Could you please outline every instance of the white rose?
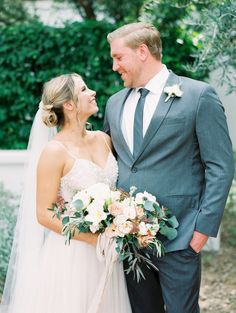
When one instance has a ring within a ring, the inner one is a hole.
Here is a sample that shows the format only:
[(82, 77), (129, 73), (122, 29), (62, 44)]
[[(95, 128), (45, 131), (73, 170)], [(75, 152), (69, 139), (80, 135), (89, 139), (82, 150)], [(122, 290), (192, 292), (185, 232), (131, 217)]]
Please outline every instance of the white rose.
[(90, 230), (92, 233), (96, 233), (99, 229), (99, 225), (93, 224), (89, 226)]
[(136, 204), (143, 205), (144, 204), (143, 195), (144, 197), (143, 193), (137, 193), (135, 197), (135, 200)]
[(147, 235), (148, 231), (148, 229), (145, 223), (143, 222), (142, 221), (139, 225), (139, 234), (142, 235)]
[(131, 201), (131, 198), (125, 198), (120, 202), (122, 206), (126, 206), (130, 205)]
[(131, 233), (129, 232), (133, 229), (133, 225), (130, 221), (126, 221), (126, 222), (118, 226), (118, 230), (121, 234), (125, 235)]
[(152, 202), (156, 202), (156, 197), (149, 193), (145, 191), (144, 190), (143, 196), (148, 200)]
[(97, 183), (87, 188), (86, 191), (91, 197), (97, 200), (104, 200), (108, 198), (110, 198), (111, 192), (110, 188), (107, 184), (101, 183)]
[(128, 206), (124, 206), (123, 211), (124, 211), (124, 215), (128, 216), (126, 217), (132, 220), (133, 218), (134, 220), (137, 215), (135, 205), (132, 204)]
[(93, 223), (93, 225), (96, 225), (100, 223), (101, 221), (106, 219), (107, 215), (104, 211), (103, 204), (103, 202), (95, 201), (93, 201), (87, 208), (88, 213), (89, 213), (85, 218), (85, 220)]
[(118, 190), (114, 191), (111, 191), (110, 194), (112, 201), (113, 202), (118, 201), (120, 198), (121, 194), (122, 193)]
[(77, 192), (74, 196), (72, 200), (72, 203), (71, 203), (73, 207), (73, 202), (75, 202), (77, 200), (81, 200), (83, 203), (83, 207), (86, 208), (89, 204), (91, 200), (90, 196), (89, 196), (85, 190), (84, 190)]
[(117, 226), (124, 224), (127, 220), (129, 218), (125, 215), (121, 214), (117, 216), (116, 216), (113, 221), (113, 223)]

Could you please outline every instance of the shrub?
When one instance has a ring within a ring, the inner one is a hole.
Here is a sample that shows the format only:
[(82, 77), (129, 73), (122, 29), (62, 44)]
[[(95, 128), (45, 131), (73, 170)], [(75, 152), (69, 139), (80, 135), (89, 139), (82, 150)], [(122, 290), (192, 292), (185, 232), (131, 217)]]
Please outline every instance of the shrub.
[(11, 250), (14, 228), (16, 220), (16, 214), (19, 201), (19, 197), (15, 195), (9, 191), (5, 190), (2, 183), (0, 183), (0, 294), (2, 293), (4, 285), (5, 278)]
[(1, 125), (0, 136), (0, 147), (6, 149), (21, 148), (25, 148), (33, 118), (37, 109), (41, 94), (43, 83), (48, 80), (57, 75), (70, 72), (76, 72), (82, 75), (89, 87), (96, 90), (100, 112), (92, 118), (93, 125), (97, 128), (101, 125), (106, 101), (109, 95), (121, 88), (118, 75), (112, 72), (111, 67), (111, 61), (108, 44), (106, 40), (106, 34), (112, 29), (111, 25), (94, 21), (83, 23), (76, 23), (68, 25), (63, 28), (56, 28), (45, 26), (38, 22), (30, 24), (1, 29), (0, 32), (0, 63), (1, 67), (0, 78), (0, 121)]
[[(98, 103), (100, 111), (90, 119), (95, 129), (99, 129), (102, 125), (105, 105), (108, 97), (123, 87), (118, 74), (112, 71), (112, 62), (109, 47), (106, 38), (106, 34), (118, 26), (106, 22), (90, 21), (85, 22), (68, 24), (61, 28), (50, 27), (37, 22), (0, 28), (0, 122), (1, 126), (0, 133), (0, 148), (9, 149), (21, 149), (26, 147), (31, 126), (41, 95), (43, 83), (56, 75), (71, 72), (76, 72), (82, 75), (89, 87), (96, 90)], [(178, 32), (173, 32), (171, 41), (165, 40), (165, 57), (164, 62), (172, 68), (178, 74), (186, 74), (185, 63), (194, 59), (190, 56), (195, 50), (187, 32), (182, 30), (180, 35), (185, 37), (185, 44), (180, 47), (176, 42), (176, 37), (180, 36)]]

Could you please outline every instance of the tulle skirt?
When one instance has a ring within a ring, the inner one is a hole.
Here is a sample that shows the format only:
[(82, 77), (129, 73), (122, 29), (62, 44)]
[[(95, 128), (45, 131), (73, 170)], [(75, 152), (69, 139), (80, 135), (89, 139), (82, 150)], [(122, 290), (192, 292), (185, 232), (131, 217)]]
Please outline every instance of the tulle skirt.
[[(88, 310), (98, 287), (100, 279), (104, 270), (104, 264), (98, 261), (96, 255), (95, 247), (83, 242), (72, 240), (70, 245), (65, 245), (65, 241), (62, 236), (51, 231), (47, 237), (40, 253), (38, 265), (38, 269), (35, 273), (31, 273), (30, 277), (25, 277), (25, 283), (21, 286), (17, 286), (18, 294), (10, 311), (12, 313), (87, 313)], [(122, 263), (116, 262), (111, 278), (106, 286), (99, 309), (98, 313), (131, 313)]]

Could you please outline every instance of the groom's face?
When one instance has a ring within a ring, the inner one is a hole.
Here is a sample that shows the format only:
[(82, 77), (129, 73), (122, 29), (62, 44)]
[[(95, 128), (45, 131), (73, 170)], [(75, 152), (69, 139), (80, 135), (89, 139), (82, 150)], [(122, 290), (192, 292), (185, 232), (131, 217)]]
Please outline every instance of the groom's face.
[(111, 52), (111, 56), (113, 60), (113, 71), (117, 71), (120, 75), (125, 87), (133, 88), (141, 86), (140, 85), (139, 80), (141, 69), (141, 62), (138, 49), (133, 49), (127, 46), (123, 38), (118, 38), (113, 40), (110, 44)]

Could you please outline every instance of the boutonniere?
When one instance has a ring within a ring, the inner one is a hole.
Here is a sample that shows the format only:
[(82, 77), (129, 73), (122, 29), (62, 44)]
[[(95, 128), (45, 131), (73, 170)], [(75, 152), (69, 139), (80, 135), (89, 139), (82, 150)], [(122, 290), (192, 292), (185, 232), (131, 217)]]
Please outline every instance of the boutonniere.
[(168, 95), (167, 96), (165, 100), (166, 103), (171, 97), (182, 97), (183, 93), (184, 92), (180, 89), (180, 85), (175, 84), (172, 86), (167, 86), (164, 88), (164, 92)]

